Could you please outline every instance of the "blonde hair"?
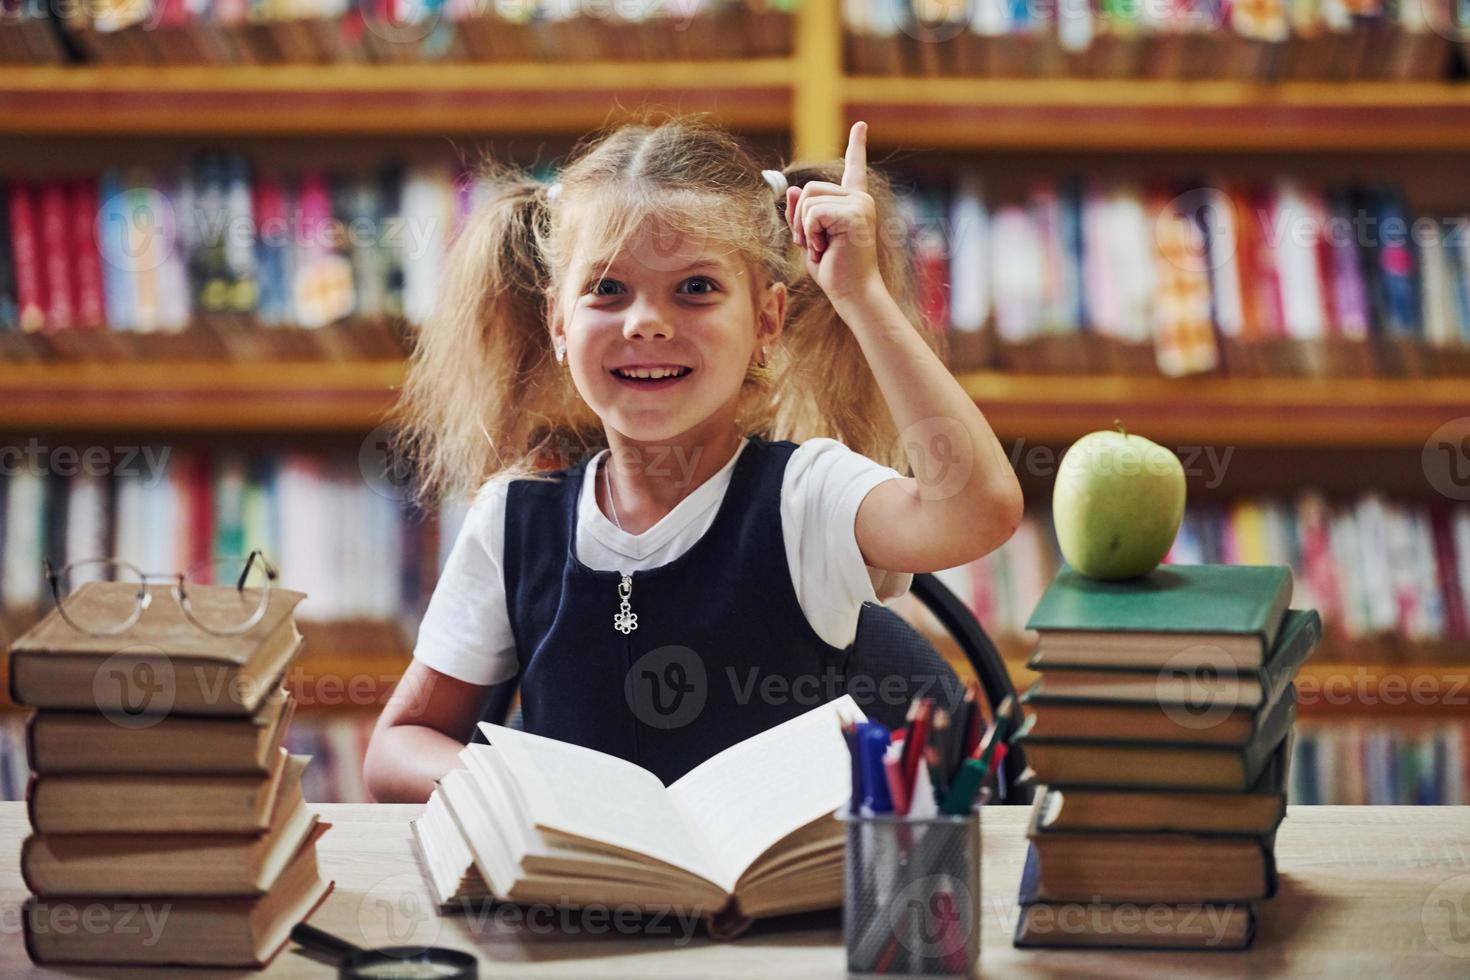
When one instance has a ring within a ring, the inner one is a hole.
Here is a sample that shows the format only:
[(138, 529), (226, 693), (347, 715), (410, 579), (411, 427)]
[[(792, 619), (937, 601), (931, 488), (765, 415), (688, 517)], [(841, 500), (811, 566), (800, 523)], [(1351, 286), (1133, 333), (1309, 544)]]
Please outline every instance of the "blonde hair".
[[(580, 461), (606, 445), (601, 422), (579, 398), (567, 372), (553, 357), (547, 302), (562, 302), (576, 246), (609, 261), (649, 215), (658, 214), (662, 228), (734, 249), (755, 274), (753, 288), (784, 281), (789, 289), (784, 330), (765, 367), (748, 370), (740, 401), (739, 423), (745, 432), (798, 442), (821, 435), (837, 439), (855, 451), (903, 470), (907, 464), (884, 400), (855, 338), (806, 269), (784, 220), (785, 198), (775, 194), (744, 142), (698, 117), (624, 125), (583, 142), (559, 176), (560, 192), (549, 201), (548, 187), (516, 169), (486, 161), (476, 171), (494, 189), (467, 219), (447, 252), (436, 306), (419, 328), (398, 410), (396, 449), (415, 465), (423, 498), (470, 492), (497, 473), (530, 474)], [(889, 184), (878, 172), (869, 172), (869, 192), (877, 203), (879, 272), (901, 309), (917, 324), (911, 255)], [(841, 160), (783, 168), (791, 187), (817, 180), (840, 182)], [(939, 339), (925, 329), (931, 347)]]

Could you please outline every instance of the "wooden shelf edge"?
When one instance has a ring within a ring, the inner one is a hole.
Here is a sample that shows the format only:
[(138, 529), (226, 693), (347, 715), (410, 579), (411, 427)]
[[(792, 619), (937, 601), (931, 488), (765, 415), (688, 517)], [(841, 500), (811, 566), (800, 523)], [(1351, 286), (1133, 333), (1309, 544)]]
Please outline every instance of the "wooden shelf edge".
[[(1174, 379), (1141, 377), (1030, 375), (989, 371), (957, 373), (957, 379), (1002, 437), (1066, 443), (1090, 431), (1112, 427), (1114, 418), (1145, 421), (1150, 438), (1178, 444), (1349, 447), (1418, 447), (1445, 421), (1470, 416), (1470, 379), (1370, 379), (1220, 378)], [(366, 431), (379, 424), (391, 409), (404, 375), (405, 361), (389, 359), (356, 361), (187, 361), (0, 363), (0, 431), (162, 428), (169, 431), (329, 430)]]
[[(711, 61), (400, 65), (291, 65), (256, 67), (158, 66), (0, 68), (0, 129), (17, 134), (119, 135), (294, 134), (576, 133), (649, 111), (715, 112), (723, 123), (738, 129), (783, 130), (790, 126), (794, 62), (784, 57), (743, 61)], [(229, 98), (229, 112), (220, 112), (220, 98)]]
[(1470, 84), (1362, 82), (1350, 83), (1040, 79), (1036, 80), (856, 77), (845, 80), (847, 118), (869, 120), (875, 146), (888, 147), (922, 146), (955, 150), (1011, 149), (1280, 150), (1359, 151), (1366, 143), (1381, 150), (1438, 151), (1470, 148)]
[(1470, 414), (1470, 381), (1447, 379), (1150, 378), (1146, 377), (1016, 375), (997, 372), (965, 372), (956, 376), (1000, 435), (1043, 441), (1068, 441), (1090, 431), (1112, 427), (1114, 418), (1133, 419), (1155, 440), (1266, 446), (1394, 446), (1419, 447), (1441, 424)]

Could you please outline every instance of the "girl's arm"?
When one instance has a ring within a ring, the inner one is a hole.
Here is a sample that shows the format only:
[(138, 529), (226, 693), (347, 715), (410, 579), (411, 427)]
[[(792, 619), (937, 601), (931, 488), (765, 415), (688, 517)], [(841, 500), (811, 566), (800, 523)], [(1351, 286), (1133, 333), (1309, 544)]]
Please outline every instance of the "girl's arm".
[(435, 781), (452, 769), (462, 767), (458, 755), (474, 733), (476, 722), (480, 722), (491, 687), (463, 682), (414, 660), (408, 667), (378, 719), (364, 758), (364, 776), (369, 793), (379, 802), (425, 803), (435, 787)]
[(962, 565), (994, 550), (1010, 538), (1022, 518), (1023, 500), (1018, 480), (1004, 450), (982, 413), (903, 313), (878, 274), (876, 237), (879, 232), (873, 199), (866, 191), (866, 123), (858, 122), (852, 127), (841, 186), (818, 181), (788, 191), (787, 213), (795, 244), (806, 249), (806, 266), (854, 334), (881, 389), (911, 462), (914, 476), (881, 483), (866, 496), (857, 513), (856, 538), (867, 564), (892, 571), (926, 572)]

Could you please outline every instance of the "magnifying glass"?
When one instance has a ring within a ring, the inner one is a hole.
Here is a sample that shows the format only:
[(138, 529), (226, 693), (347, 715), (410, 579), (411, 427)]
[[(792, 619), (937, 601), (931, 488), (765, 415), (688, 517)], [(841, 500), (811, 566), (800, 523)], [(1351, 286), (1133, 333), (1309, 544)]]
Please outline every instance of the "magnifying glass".
[(310, 951), (338, 960), (338, 980), (478, 980), (477, 960), (473, 955), (457, 950), (440, 947), (388, 947), (372, 949), (357, 946), (311, 925), (302, 922), (293, 928), (290, 938)]

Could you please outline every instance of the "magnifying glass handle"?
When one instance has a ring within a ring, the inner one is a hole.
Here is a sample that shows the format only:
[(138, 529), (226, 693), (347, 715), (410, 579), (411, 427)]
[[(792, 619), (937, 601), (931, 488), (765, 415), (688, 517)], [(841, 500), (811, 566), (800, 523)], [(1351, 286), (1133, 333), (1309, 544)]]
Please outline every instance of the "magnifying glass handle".
[(361, 951), (360, 947), (304, 922), (296, 925), (290, 933), (290, 938), (307, 949), (340, 960), (352, 953)]

